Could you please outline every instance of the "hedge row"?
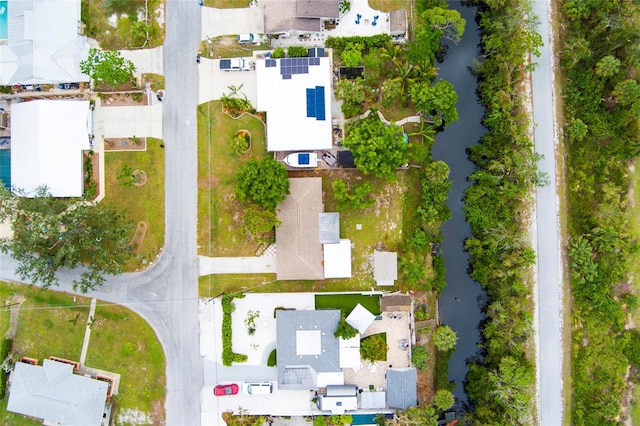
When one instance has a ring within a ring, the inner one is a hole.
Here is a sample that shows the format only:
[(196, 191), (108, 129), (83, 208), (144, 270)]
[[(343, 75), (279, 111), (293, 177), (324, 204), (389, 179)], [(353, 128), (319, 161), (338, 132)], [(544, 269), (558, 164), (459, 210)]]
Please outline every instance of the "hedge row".
[(241, 298), (245, 296), (241, 293), (235, 293), (231, 294), (226, 294), (221, 297), (222, 309), (223, 309), (222, 332), (222, 343), (223, 347), (222, 360), (224, 366), (231, 366), (235, 362), (239, 363), (246, 362), (248, 358), (248, 355), (234, 353), (232, 349), (232, 314), (235, 309), (235, 305), (233, 303), (233, 298)]

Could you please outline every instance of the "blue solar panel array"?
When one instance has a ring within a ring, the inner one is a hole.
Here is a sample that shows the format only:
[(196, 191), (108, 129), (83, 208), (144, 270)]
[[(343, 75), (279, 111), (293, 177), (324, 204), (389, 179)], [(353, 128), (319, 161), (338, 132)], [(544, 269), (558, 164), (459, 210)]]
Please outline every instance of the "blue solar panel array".
[(324, 86), (317, 86), (314, 88), (306, 88), (307, 112), (307, 117), (311, 118), (315, 118), (319, 121), (323, 121), (326, 119), (325, 110), (325, 95)]
[(276, 67), (276, 60), (272, 59), (267, 59), (265, 62), (265, 67)]
[[(283, 79), (290, 79), (291, 75), (298, 74), (308, 74), (308, 66), (313, 66), (320, 65), (320, 58), (313, 58), (304, 57), (300, 58), (286, 58), (280, 59), (280, 73)], [(269, 61), (275, 62), (275, 60), (266, 60), (266, 67), (276, 66), (274, 65), (269, 65)]]

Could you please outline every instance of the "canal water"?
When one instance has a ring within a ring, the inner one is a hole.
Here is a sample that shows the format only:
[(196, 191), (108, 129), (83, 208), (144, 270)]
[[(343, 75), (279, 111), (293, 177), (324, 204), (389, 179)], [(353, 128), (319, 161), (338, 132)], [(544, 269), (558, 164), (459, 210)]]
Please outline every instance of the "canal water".
[(465, 220), (463, 205), (464, 190), (470, 185), (466, 179), (474, 170), (473, 164), (469, 161), (465, 150), (478, 142), (485, 130), (480, 123), (484, 110), (478, 102), (476, 94), (477, 80), (469, 69), (478, 53), (479, 33), (474, 17), (476, 9), (462, 5), (460, 1), (449, 1), (449, 8), (458, 10), (466, 21), (466, 28), (463, 38), (457, 45), (450, 42), (447, 55), (440, 67), (439, 76), (453, 84), (458, 96), (457, 108), (459, 115), (459, 120), (447, 127), (442, 133), (438, 134), (432, 151), (434, 160), (446, 161), (451, 171), (450, 178), (453, 182), (449, 197), (448, 205), (453, 217), (442, 226), (444, 240), (440, 248), (445, 261), (447, 286), (439, 300), (439, 318), (441, 323), (450, 326), (458, 335), (457, 349), (449, 362), (449, 380), (455, 381), (456, 410), (463, 410), (462, 406), (467, 401), (463, 386), (467, 371), (467, 360), (478, 354), (478, 344), (480, 336), (478, 326), (484, 317), (481, 311), (481, 299), (485, 297), (485, 292), (478, 283), (471, 279), (467, 273), (468, 267), (468, 256), (464, 249), (464, 240), (471, 236), (469, 227)]

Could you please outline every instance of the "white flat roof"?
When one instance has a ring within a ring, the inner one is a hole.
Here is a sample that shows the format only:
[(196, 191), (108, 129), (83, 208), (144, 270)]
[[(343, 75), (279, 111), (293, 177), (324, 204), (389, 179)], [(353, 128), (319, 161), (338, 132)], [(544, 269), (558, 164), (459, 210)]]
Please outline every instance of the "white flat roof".
[(296, 354), (300, 356), (301, 355), (322, 355), (321, 334), (321, 330), (296, 330)]
[(54, 197), (78, 197), (83, 195), (83, 167), (82, 150), (90, 149), (88, 131), (89, 101), (53, 100), (37, 100), (33, 101), (13, 104), (11, 110), (12, 115), (11, 148), (11, 182), (14, 187), (24, 190), (27, 196), (32, 195), (35, 189), (45, 184)]
[[(257, 111), (267, 111), (267, 151), (289, 151), (330, 149), (332, 145), (332, 117), (331, 113), (332, 83), (331, 63), (329, 56), (319, 58), (300, 58), (268, 59), (260, 58), (256, 59), (257, 97)], [(319, 63), (315, 65), (303, 65), (312, 60)], [(312, 102), (323, 95), (324, 101)], [(283, 78), (283, 74), (291, 78)], [(309, 117), (309, 113), (317, 115)], [(308, 97), (308, 90), (312, 91)], [(307, 106), (308, 98), (311, 102)]]
[(340, 243), (336, 244), (324, 244), (324, 278), (352, 278), (351, 251), (351, 243), (349, 239), (340, 239)]

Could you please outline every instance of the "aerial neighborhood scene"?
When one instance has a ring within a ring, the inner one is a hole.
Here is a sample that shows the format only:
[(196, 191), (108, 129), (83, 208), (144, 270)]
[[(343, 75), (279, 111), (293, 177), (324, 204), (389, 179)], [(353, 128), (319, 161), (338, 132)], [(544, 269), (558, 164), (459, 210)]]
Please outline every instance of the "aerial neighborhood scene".
[(640, 425), (640, 249), (640, 127), (640, 11), (634, 1), (589, 0), (0, 0), (0, 425), (340, 426), (345, 425)]

